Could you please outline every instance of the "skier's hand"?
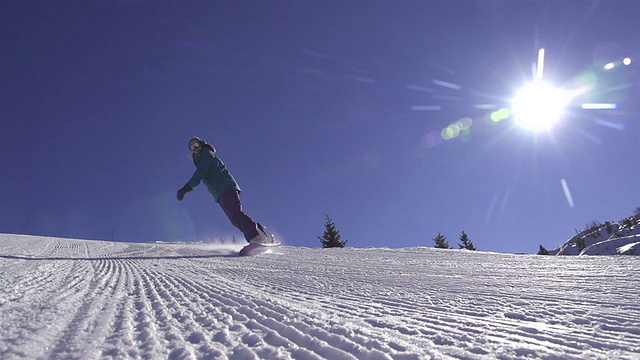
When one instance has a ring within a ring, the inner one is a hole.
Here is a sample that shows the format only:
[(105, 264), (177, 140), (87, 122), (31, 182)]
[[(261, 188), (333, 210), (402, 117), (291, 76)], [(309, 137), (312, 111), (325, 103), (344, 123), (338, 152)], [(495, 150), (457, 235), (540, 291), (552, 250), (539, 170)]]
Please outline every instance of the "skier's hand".
[(189, 185), (190, 184), (187, 184), (177, 191), (177, 199), (180, 201), (182, 201), (186, 193), (187, 193), (193, 190)]

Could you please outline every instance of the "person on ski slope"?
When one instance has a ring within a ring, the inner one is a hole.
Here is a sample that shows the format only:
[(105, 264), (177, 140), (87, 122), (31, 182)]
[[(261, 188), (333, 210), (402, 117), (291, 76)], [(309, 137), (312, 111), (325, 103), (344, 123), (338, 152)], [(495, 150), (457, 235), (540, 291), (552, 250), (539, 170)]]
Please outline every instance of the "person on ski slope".
[(192, 136), (188, 143), (196, 169), (189, 181), (177, 191), (177, 200), (182, 201), (187, 193), (193, 190), (202, 180), (233, 225), (241, 231), (248, 243), (275, 243), (275, 237), (262, 225), (254, 221), (243, 211), (240, 196), (241, 189), (236, 181), (223, 162), (217, 155), (215, 147), (197, 136)]

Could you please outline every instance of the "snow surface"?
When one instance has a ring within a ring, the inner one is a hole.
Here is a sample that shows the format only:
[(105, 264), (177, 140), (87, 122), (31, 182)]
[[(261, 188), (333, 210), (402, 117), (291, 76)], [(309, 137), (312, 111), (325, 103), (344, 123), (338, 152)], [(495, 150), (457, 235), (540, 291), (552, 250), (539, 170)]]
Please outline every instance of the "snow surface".
[(0, 358), (61, 359), (131, 358), (150, 359), (435, 359), (502, 359), (525, 358), (556, 359), (640, 359), (640, 262), (636, 256), (569, 257), (501, 254), (427, 248), (389, 249), (318, 249), (281, 247), (256, 257), (237, 257), (238, 245), (120, 243), (0, 234)]

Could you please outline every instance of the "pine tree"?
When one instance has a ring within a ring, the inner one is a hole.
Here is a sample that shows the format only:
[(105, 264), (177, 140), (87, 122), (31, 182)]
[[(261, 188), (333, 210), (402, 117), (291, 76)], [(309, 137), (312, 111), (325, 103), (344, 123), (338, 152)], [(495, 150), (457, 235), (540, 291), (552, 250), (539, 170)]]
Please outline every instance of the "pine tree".
[(540, 245), (539, 248), (539, 253), (538, 251), (537, 255), (549, 255), (549, 252), (544, 246)]
[(451, 248), (447, 240), (446, 241), (446, 236), (442, 235), (439, 231), (437, 235), (434, 239), (433, 239), (435, 243), (435, 248), (447, 249), (451, 249)]
[(460, 242), (459, 244), (459, 248), (461, 249), (465, 249), (474, 251), (477, 250), (473, 243), (469, 238), (467, 234), (463, 231), (460, 237), (461, 244)]
[(329, 215), (326, 215), (326, 219), (325, 230), (323, 236), (318, 238), (322, 244), (324, 248), (329, 248), (336, 247), (343, 248), (347, 244), (348, 240), (340, 241), (341, 236), (339, 231), (337, 230), (335, 225), (332, 219)]

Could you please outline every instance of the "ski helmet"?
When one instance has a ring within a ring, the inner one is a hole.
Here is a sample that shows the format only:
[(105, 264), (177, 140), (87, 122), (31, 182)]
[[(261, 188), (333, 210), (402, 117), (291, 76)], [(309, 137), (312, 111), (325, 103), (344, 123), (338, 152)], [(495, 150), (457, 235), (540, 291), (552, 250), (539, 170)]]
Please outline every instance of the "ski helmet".
[(188, 145), (189, 148), (192, 152), (196, 147), (199, 147), (205, 144), (206, 144), (206, 142), (200, 138), (196, 136), (192, 136), (189, 140)]

